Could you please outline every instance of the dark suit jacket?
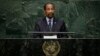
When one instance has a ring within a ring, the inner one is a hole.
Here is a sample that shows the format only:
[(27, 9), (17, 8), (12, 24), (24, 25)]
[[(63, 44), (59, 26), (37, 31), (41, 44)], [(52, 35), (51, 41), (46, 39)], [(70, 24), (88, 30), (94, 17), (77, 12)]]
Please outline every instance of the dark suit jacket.
[[(46, 17), (39, 19), (35, 22), (34, 32), (35, 30), (35, 32), (67, 32), (67, 29), (64, 21), (60, 19), (56, 18), (53, 19), (53, 23), (52, 30), (50, 31), (49, 28), (48, 24), (47, 23)], [(39, 36), (40, 38), (44, 36), (42, 35), (55, 35), (53, 34), (35, 34), (35, 36), (33, 37)], [(58, 39), (60, 37), (66, 36), (67, 37), (69, 36), (65, 34), (57, 34)]]

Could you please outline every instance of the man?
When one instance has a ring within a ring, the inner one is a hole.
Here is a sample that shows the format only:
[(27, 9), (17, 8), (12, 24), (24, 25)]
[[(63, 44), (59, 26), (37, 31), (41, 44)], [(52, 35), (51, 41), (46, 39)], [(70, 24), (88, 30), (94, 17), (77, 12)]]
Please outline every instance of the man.
[[(66, 25), (65, 27), (65, 22), (62, 20), (57, 18), (56, 19), (54, 15), (55, 9), (55, 5), (52, 3), (46, 3), (44, 6), (44, 11), (45, 17), (43, 18), (41, 18), (35, 22), (35, 29), (34, 27), (35, 32), (67, 32)], [(43, 37), (43, 35), (55, 35), (51, 33), (52, 34), (47, 34), (49, 33), (45, 34), (47, 33), (43, 34), (37, 34), (37, 36)], [(66, 34), (57, 34), (58, 38), (59, 37), (67, 36), (68, 37)]]

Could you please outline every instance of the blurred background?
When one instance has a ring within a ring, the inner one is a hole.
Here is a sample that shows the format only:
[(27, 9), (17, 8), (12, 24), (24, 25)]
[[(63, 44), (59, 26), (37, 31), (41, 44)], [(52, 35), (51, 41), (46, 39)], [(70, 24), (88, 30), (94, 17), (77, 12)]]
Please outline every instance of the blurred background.
[(34, 26), (34, 22), (38, 17), (42, 17), (44, 16), (43, 11), (43, 5), (47, 2), (52, 2), (56, 5), (56, 9), (55, 16), (61, 18), (62, 20), (63, 18), (66, 23), (66, 27), (68, 27), (69, 32), (73, 32), (77, 33), (73, 35), (76, 36), (72, 38), (99, 38), (100, 36), (100, 18), (99, 20), (100, 16), (100, 1), (96, 0), (0, 0), (0, 38), (27, 38), (25, 37), (30, 38), (32, 37), (31, 34), (27, 34), (28, 31), (33, 31)]
[[(56, 5), (56, 9), (55, 16), (60, 18), (64, 20), (66, 23), (66, 27), (68, 27), (69, 32), (75, 32), (74, 37), (72, 38), (77, 38), (75, 39), (58, 39), (53, 41), (59, 41), (60, 45), (61, 45), (61, 49), (58, 56), (95, 56), (100, 55), (100, 40), (98, 39), (91, 39), (94, 38), (100, 38), (100, 18), (100, 1), (98, 0), (0, 0), (0, 39), (0, 56), (42, 56), (44, 55), (41, 45), (42, 47), (42, 45), (44, 41), (48, 41), (50, 40), (36, 39), (29, 39), (28, 38), (32, 38), (31, 34), (27, 34), (28, 31), (33, 31), (34, 25), (34, 21), (39, 17), (45, 16), (43, 14), (43, 5), (47, 2), (52, 2)], [(84, 39), (77, 39), (78, 38), (86, 38)], [(4, 39), (6, 38), (12, 38), (10, 39)], [(14, 38), (20, 38), (18, 39), (12, 39)], [(27, 39), (20, 39), (22, 38), (27, 38)], [(87, 38), (92, 38), (90, 39), (85, 39)]]

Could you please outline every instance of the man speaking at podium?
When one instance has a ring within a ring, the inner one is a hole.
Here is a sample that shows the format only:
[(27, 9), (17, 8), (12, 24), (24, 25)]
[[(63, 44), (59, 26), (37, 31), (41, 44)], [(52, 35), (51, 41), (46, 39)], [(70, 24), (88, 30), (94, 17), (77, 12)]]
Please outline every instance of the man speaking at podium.
[[(61, 19), (55, 18), (54, 14), (55, 10), (55, 5), (52, 3), (49, 2), (45, 4), (44, 7), (44, 15), (46, 15), (42, 18), (38, 19), (35, 23), (35, 29), (34, 27), (35, 32), (67, 32), (66, 26), (64, 21)], [(57, 38), (60, 38), (64, 36), (69, 37), (65, 34), (57, 34)], [(40, 36), (40, 38), (44, 36), (42, 35), (55, 35), (51, 33), (52, 34), (47, 34), (49, 33), (45, 34), (47, 33), (43, 34), (37, 34), (35, 35)]]

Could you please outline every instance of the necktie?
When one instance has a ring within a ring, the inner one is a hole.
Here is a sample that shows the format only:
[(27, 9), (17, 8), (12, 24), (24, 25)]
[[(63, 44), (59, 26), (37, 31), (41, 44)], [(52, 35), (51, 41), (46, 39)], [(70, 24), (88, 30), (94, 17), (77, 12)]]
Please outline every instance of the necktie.
[(51, 19), (49, 19), (49, 28), (50, 32), (52, 28), (51, 22)]

